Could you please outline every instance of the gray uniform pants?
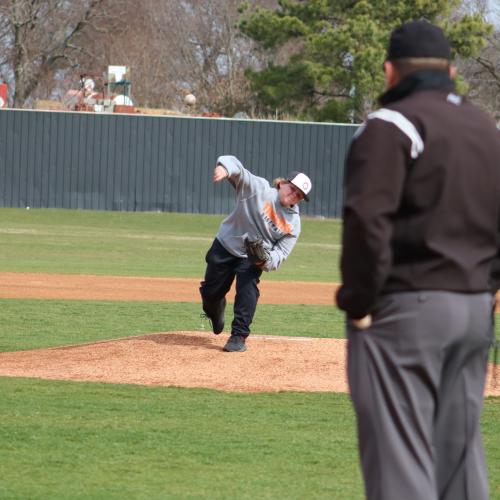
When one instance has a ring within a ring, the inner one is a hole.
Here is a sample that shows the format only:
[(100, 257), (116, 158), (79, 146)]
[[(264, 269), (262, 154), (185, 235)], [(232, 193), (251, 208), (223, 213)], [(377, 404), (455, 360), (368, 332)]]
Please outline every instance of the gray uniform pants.
[(487, 364), (487, 354), (492, 341), (492, 298), (490, 294), (465, 294), (431, 291), (427, 292), (407, 292), (383, 296), (374, 313), (372, 327), (362, 331), (348, 323), (348, 376), (352, 399), (357, 418), (360, 456), (367, 498), (371, 500), (486, 500), (488, 496), (488, 483), (479, 426)]

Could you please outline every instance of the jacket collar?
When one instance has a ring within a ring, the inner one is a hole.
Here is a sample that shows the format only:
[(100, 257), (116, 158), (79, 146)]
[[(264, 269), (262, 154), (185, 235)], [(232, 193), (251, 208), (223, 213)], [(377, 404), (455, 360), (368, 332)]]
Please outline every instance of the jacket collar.
[(410, 74), (393, 87), (389, 89), (379, 97), (378, 101), (383, 106), (399, 100), (416, 92), (426, 90), (436, 90), (455, 91), (455, 84), (450, 78), (448, 74), (443, 71), (431, 70), (422, 70)]

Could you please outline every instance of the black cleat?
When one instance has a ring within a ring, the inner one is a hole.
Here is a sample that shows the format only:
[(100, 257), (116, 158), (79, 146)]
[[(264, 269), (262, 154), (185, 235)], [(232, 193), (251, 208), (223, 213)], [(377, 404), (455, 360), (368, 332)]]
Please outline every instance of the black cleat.
[(224, 297), (215, 308), (205, 300), (203, 304), (203, 308), (205, 315), (210, 321), (212, 325), (212, 329), (214, 334), (218, 335), (223, 331), (225, 322), (224, 313), (226, 305), (226, 300)]
[(245, 345), (246, 337), (239, 335), (231, 335), (227, 342), (223, 348), (224, 351), (229, 352), (246, 352), (246, 343)]

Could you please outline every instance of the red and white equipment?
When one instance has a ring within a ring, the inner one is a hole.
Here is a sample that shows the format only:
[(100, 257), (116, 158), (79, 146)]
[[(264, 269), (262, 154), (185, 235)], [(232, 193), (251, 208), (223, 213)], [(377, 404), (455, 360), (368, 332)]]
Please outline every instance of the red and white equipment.
[(6, 108), (8, 104), (8, 87), (6, 83), (0, 83), (0, 108)]

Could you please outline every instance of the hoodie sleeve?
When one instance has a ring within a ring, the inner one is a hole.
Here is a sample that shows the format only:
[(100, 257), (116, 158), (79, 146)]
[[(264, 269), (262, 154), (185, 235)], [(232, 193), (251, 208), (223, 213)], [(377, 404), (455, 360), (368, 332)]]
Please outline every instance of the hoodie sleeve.
[(230, 184), (234, 187), (237, 193), (237, 197), (241, 199), (245, 199), (251, 196), (260, 189), (269, 188), (269, 182), (265, 179), (254, 175), (243, 166), (239, 159), (234, 156), (226, 155), (218, 157), (217, 161), (217, 165), (222, 165), (227, 171), (229, 175), (228, 180)]
[(291, 234), (284, 237), (277, 241), (274, 246), (270, 251), (270, 260), (264, 267), (264, 271), (272, 271), (278, 269), (281, 265), (289, 256), (297, 242), (300, 231), (300, 218), (298, 218), (296, 226)]

